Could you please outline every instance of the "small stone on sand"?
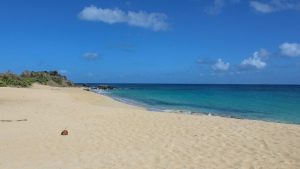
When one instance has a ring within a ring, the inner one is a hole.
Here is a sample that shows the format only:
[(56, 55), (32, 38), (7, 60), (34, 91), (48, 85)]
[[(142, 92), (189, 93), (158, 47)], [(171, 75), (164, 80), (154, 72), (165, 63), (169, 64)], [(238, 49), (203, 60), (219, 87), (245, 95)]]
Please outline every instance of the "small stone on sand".
[(67, 130), (63, 130), (61, 133), (61, 135), (68, 135), (68, 131)]

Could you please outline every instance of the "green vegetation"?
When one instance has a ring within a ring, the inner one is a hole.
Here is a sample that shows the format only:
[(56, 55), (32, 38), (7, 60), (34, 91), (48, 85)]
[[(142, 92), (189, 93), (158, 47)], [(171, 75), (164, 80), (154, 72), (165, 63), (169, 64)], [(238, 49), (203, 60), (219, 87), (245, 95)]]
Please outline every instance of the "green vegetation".
[(6, 83), (4, 81), (0, 80), (0, 87), (5, 87), (6, 85)]
[(73, 86), (73, 84), (71, 81), (67, 80), (66, 76), (61, 75), (56, 71), (41, 71), (37, 72), (31, 71), (24, 71), (21, 75), (17, 75), (13, 73), (9, 72), (3, 73), (0, 74), (0, 87), (4, 87), (8, 86), (15, 87), (28, 87), (32, 85), (34, 83), (39, 83), (45, 85), (63, 87)]
[(10, 72), (5, 72), (7, 73), (0, 74), (0, 86), (3, 87), (8, 86), (23, 87), (27, 87), (31, 85), (32, 83), (27, 79), (25, 79), (17, 75)]

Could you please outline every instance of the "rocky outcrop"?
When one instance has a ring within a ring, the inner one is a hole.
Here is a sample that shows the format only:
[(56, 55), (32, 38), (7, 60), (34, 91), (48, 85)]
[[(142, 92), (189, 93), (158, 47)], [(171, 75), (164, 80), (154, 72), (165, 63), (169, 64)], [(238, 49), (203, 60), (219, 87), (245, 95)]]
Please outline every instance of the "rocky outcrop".
[(98, 88), (96, 89), (107, 90), (111, 90), (115, 89), (115, 87), (108, 85), (100, 85), (96, 87)]

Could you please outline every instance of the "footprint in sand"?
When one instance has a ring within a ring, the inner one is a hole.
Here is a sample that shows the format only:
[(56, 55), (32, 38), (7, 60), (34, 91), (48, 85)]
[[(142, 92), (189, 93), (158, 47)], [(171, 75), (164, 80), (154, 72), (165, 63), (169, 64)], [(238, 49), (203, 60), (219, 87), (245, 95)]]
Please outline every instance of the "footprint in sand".
[(0, 122), (16, 122), (29, 121), (26, 119), (21, 119), (17, 120), (0, 120)]

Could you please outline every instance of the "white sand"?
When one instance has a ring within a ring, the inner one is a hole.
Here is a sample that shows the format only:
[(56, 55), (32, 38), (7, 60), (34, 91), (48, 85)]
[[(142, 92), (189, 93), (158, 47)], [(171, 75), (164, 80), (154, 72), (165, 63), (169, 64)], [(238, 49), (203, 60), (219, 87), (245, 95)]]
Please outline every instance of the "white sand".
[[(31, 89), (8, 88), (0, 88), (0, 169), (212, 169), (216, 168), (225, 169), (240, 169), (244, 168), (255, 169), (261, 168), (276, 169), (300, 169), (300, 125), (281, 124), (264, 122), (194, 115), (187, 115), (171, 113), (150, 112), (140, 108), (120, 103), (104, 96), (85, 91), (79, 88), (55, 88), (36, 85)], [(71, 134), (67, 136), (61, 136), (60, 132), (64, 129), (68, 129)]]

